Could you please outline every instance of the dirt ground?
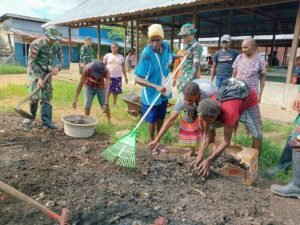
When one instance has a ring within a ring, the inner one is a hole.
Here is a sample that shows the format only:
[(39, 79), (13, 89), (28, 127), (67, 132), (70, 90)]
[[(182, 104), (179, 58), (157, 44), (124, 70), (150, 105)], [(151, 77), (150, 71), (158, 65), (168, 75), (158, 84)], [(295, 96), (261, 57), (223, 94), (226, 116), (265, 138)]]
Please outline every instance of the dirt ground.
[[(161, 216), (167, 219), (169, 225), (234, 224), (257, 224), (280, 225), (284, 224), (297, 225), (300, 220), (300, 200), (283, 198), (270, 194), (269, 187), (272, 181), (260, 178), (255, 186), (247, 187), (213, 174), (205, 180), (189, 175), (185, 165), (178, 155), (178, 150), (173, 150), (169, 154), (152, 157), (147, 149), (139, 146), (137, 159), (138, 165), (136, 170), (121, 169), (103, 159), (99, 153), (109, 145), (109, 137), (97, 134), (90, 138), (84, 139), (75, 139), (67, 136), (61, 131), (55, 132), (41, 129), (37, 124), (30, 132), (23, 132), (21, 125), (21, 118), (14, 113), (0, 113), (0, 179), (42, 203), (59, 214), (64, 206), (70, 210), (70, 224), (77, 225), (115, 224), (128, 225), (147, 225), (154, 224), (155, 219)], [(59, 224), (44, 216), (38, 211), (5, 194), (0, 192), (0, 225), (42, 225)]]

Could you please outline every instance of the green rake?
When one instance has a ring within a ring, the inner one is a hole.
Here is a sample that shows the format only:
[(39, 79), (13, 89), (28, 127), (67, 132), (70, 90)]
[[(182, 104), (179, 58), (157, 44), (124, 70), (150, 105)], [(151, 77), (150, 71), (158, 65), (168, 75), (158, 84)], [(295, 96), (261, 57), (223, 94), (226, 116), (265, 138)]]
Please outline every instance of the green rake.
[[(161, 96), (161, 93), (159, 93), (141, 119), (134, 129), (124, 136), (118, 141), (114, 144), (103, 151), (101, 154), (104, 158), (111, 162), (115, 160), (115, 158), (118, 158), (116, 165), (122, 167), (132, 168), (136, 168), (136, 137), (137, 131), (140, 126), (154, 105)], [(186, 59), (186, 57), (184, 57), (179, 65), (170, 77), (165, 84), (165, 87), (169, 84), (183, 63)]]

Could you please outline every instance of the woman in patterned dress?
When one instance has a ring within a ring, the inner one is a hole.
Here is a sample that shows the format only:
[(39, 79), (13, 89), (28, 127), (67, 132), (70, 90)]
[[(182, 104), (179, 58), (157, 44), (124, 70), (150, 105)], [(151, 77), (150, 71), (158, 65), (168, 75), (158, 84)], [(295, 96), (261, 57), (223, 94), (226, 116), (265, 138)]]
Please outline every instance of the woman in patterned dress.
[(112, 43), (111, 46), (111, 53), (107, 53), (103, 58), (103, 62), (107, 67), (110, 72), (111, 76), (110, 90), (110, 94), (113, 94), (113, 106), (116, 107), (118, 95), (122, 93), (122, 77), (124, 74), (126, 85), (128, 82), (128, 80), (125, 67), (125, 62), (123, 56), (120, 54), (118, 54), (118, 44), (116, 43)]

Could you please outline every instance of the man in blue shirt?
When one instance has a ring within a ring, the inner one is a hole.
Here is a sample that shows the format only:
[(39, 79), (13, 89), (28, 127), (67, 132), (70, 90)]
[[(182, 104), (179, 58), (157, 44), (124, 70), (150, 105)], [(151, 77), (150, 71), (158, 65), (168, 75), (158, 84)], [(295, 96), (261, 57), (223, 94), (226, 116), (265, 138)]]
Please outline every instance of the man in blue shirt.
[[(168, 77), (169, 72), (169, 66), (172, 61), (173, 56), (169, 46), (168, 42), (163, 40), (164, 34), (161, 24), (152, 24), (148, 29), (149, 44), (143, 49), (139, 62), (135, 70), (135, 81), (142, 86), (142, 110), (143, 114), (145, 113), (159, 93), (165, 94), (166, 90), (162, 83), (163, 79)], [(171, 96), (170, 95), (166, 97), (164, 96), (160, 97), (145, 119), (148, 124), (149, 137), (150, 141), (154, 141), (155, 131), (159, 132), (161, 128), (165, 118), (168, 100)], [(156, 146), (152, 151), (153, 154), (158, 154), (161, 150), (161, 152), (165, 150), (159, 146)]]
[(223, 81), (228, 79), (231, 78), (233, 70), (232, 65), (238, 54), (237, 50), (233, 49), (230, 48), (231, 42), (231, 36), (227, 34), (224, 34), (221, 39), (222, 45), (222, 49), (216, 52), (215, 53), (213, 57), (213, 63), (211, 73), (211, 81), (213, 82), (215, 75), (216, 79), (215, 83), (218, 88), (220, 87)]

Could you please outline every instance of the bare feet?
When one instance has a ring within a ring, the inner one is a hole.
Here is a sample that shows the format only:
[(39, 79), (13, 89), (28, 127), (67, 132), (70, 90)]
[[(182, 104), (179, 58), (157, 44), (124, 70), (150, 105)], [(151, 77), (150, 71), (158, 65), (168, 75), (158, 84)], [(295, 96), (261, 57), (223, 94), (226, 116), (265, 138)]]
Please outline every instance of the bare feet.
[(196, 156), (194, 149), (190, 149), (187, 153), (183, 154), (183, 157), (185, 161), (189, 161), (193, 158), (192, 157)]

